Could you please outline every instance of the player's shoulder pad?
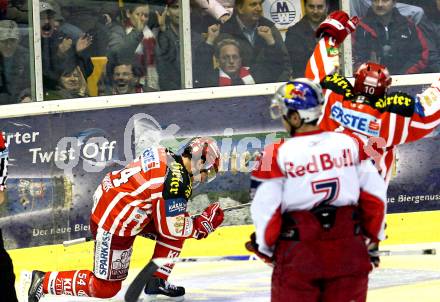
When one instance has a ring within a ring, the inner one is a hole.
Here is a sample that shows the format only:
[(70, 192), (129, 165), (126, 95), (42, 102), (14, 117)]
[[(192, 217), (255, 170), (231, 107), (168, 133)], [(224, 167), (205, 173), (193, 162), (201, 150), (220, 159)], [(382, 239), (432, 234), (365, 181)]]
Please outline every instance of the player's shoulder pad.
[(323, 89), (328, 89), (338, 94), (343, 95), (345, 99), (352, 99), (354, 98), (353, 87), (347, 78), (337, 73), (336, 73), (329, 75), (325, 76), (323, 80), (321, 81), (321, 85)]
[(403, 116), (407, 117), (411, 117), (414, 113), (416, 100), (411, 96), (405, 93), (401, 92), (395, 92), (385, 96), (384, 98), (380, 98), (374, 102), (374, 107), (382, 112), (389, 112), (397, 114)]
[(261, 181), (268, 180), (274, 178), (284, 177), (284, 174), (281, 170), (277, 163), (278, 151), (281, 146), (285, 140), (283, 139), (278, 142), (270, 144), (265, 147), (263, 152), (258, 161), (251, 174), (251, 178)]
[[(168, 161), (167, 165), (168, 165), (167, 173), (165, 178), (163, 194), (163, 198), (167, 200), (170, 199), (177, 199), (184, 198), (185, 200), (189, 199), (192, 193), (192, 189), (190, 177), (182, 162), (176, 157), (172, 157), (172, 159)], [(178, 160), (171, 160), (176, 159)]]

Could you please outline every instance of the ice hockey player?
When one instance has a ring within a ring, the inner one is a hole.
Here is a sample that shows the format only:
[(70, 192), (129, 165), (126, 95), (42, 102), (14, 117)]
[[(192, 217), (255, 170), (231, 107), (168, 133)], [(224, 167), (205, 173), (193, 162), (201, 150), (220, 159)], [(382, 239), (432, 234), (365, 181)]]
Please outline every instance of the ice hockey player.
[(251, 176), (261, 181), (251, 205), (251, 213), (256, 229), (246, 247), (274, 266), (272, 278), (271, 302), (293, 301), (314, 302), (366, 301), (368, 282), (368, 276), (371, 266), (365, 237), (374, 243), (384, 239), (383, 229), (386, 204), (386, 188), (385, 183), (370, 160), (361, 160), (367, 158), (357, 140), (348, 134), (321, 130), (317, 125), (323, 101), (321, 85), (301, 77), (281, 86), (272, 99), (271, 114), (273, 118), (281, 117), (284, 126), (292, 137), (266, 147), (257, 167)]
[[(15, 277), (13, 269), (13, 265), (12, 261), (3, 244), (3, 241), (1, 229), (0, 230), (0, 292), (2, 295), (2, 301), (9, 302), (18, 302), (16, 295), (15, 288)], [(8, 174), (8, 148), (4, 139), (0, 128), (0, 205), (5, 202), (6, 196), (6, 181)]]
[(354, 31), (358, 21), (356, 17), (351, 19), (344, 11), (337, 11), (330, 14), (317, 30), (317, 36), (321, 37), (308, 63), (305, 74), (306, 77), (321, 84), (325, 98), (323, 113), (319, 121), (319, 126), (325, 130), (344, 130), (355, 134), (363, 140), (366, 145), (366, 151), (373, 159), (382, 176), (388, 185), (391, 174), (391, 168), (395, 157), (396, 145), (411, 142), (423, 138), (434, 130), (440, 123), (440, 79), (434, 83), (427, 91), (415, 98), (407, 94), (400, 92), (387, 93), (392, 81), (387, 67), (373, 62), (366, 62), (359, 67), (354, 76), (355, 80), (354, 88), (346, 78), (336, 72), (339, 63), (339, 53), (338, 48), (350, 32)]
[[(101, 182), (93, 196), (94, 203), (90, 223), (91, 231), (95, 241), (94, 270), (81, 270), (50, 272), (33, 271), (31, 283), (28, 294), (28, 302), (37, 302), (43, 294), (85, 296), (103, 298), (109, 298), (115, 296), (121, 288), (122, 281), (127, 278), (133, 243), (137, 234), (145, 234), (155, 237), (156, 243), (153, 258), (178, 257), (185, 240), (189, 238), (204, 239), (222, 223), (224, 215), (217, 201), (205, 209), (202, 214), (191, 218), (187, 211), (187, 203), (192, 193), (192, 189), (196, 184), (209, 182), (216, 177), (220, 160), (220, 152), (216, 143), (212, 138), (195, 138), (190, 141), (181, 155), (176, 155), (163, 147), (153, 147), (145, 149), (139, 158), (121, 170), (108, 173)], [(182, 287), (170, 284), (167, 279), (173, 267), (171, 262), (159, 268), (150, 282), (145, 287), (145, 294), (149, 296), (162, 295), (182, 300), (186, 290)]]

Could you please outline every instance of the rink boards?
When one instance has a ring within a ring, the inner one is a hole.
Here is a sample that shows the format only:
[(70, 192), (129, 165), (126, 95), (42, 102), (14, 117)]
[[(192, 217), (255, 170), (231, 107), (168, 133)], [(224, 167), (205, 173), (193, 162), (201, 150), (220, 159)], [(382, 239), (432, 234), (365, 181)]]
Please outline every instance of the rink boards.
[[(10, 253), (14, 261), (16, 272), (32, 269), (49, 270), (64, 270), (82, 268), (92, 268), (93, 259), (93, 243), (89, 242), (65, 248), (61, 245), (52, 245), (23, 249), (11, 250)], [(434, 211), (398, 214), (387, 214), (387, 231), (388, 239), (384, 241), (382, 246), (386, 246), (421, 243), (440, 242), (440, 232), (436, 231), (440, 229), (440, 212)], [(182, 256), (240, 255), (247, 254), (244, 245), (253, 229), (252, 225), (238, 226), (221, 227), (206, 239), (202, 240), (188, 240), (184, 245)], [(144, 238), (138, 238), (135, 242), (131, 265), (133, 267), (142, 267), (150, 257), (154, 247), (154, 242)]]
[[(177, 151), (188, 138), (200, 135), (210, 135), (218, 141), (224, 160), (221, 165), (220, 174), (214, 181), (195, 190), (190, 205), (193, 214), (198, 213), (210, 202), (226, 197), (236, 204), (249, 202), (249, 171), (252, 165), (246, 162), (249, 157), (284, 134), (278, 121), (271, 121), (267, 113), (267, 97), (244, 97), (221, 101), (188, 102), (184, 104), (155, 104), (132, 107), (6, 119), (5, 128), (10, 145), (11, 166), (7, 202), (0, 210), (0, 226), (6, 239), (5, 246), (11, 249), (57, 244), (63, 241), (90, 235), (88, 228), (93, 193), (107, 172), (123, 168), (130, 161), (146, 146), (159, 142)], [(414, 143), (399, 146), (392, 179), (388, 192), (388, 214), (433, 211), (440, 210), (440, 164), (438, 160), (439, 136), (437, 131), (432, 136)], [(248, 213), (227, 222), (227, 225), (252, 224)], [(181, 111), (189, 113), (182, 116)]]

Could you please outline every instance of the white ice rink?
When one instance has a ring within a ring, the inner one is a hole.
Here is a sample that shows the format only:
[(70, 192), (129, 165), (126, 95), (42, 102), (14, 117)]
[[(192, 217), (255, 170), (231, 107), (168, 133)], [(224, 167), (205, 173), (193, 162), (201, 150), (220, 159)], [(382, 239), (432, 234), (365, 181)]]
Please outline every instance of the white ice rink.
[[(271, 268), (258, 260), (256, 261), (240, 261), (197, 263), (177, 263), (170, 280), (174, 284), (184, 286), (186, 290), (185, 301), (204, 301), (219, 302), (226, 301), (243, 302), (247, 301), (257, 302), (270, 301), (270, 288)], [(440, 283), (440, 255), (433, 256), (398, 256), (382, 257), (382, 268), (375, 270), (370, 276), (369, 302), (385, 302), (396, 301), (400, 302), (427, 301), (440, 301), (438, 290)], [(64, 301), (68, 302), (85, 301), (104, 301), (99, 299), (61, 296), (52, 296), (46, 295), (40, 302), (55, 302)], [(123, 297), (130, 281), (134, 278), (139, 270), (131, 270), (129, 277), (123, 284), (123, 290), (114, 298), (106, 301), (123, 301)], [(403, 291), (410, 286), (412, 295), (406, 299), (401, 297), (391, 300), (386, 292)], [(422, 298), (414, 300), (414, 296), (427, 297), (433, 296), (432, 300), (426, 300)], [(435, 247), (439, 251), (440, 244), (430, 245), (428, 247)], [(162, 298), (156, 301), (168, 301)], [(21, 302), (26, 301), (22, 295)], [(433, 286), (426, 286), (435, 282)]]

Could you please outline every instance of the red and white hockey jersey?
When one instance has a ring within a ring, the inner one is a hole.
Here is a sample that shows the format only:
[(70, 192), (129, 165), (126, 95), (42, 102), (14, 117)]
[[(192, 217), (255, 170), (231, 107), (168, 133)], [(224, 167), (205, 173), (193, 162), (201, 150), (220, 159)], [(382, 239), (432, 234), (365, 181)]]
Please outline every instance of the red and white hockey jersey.
[(343, 130), (356, 134), (363, 140), (367, 147), (367, 153), (375, 160), (376, 166), (388, 184), (391, 174), (391, 168), (394, 161), (396, 145), (411, 142), (422, 138), (432, 132), (440, 123), (440, 112), (439, 108), (440, 100), (437, 100), (437, 106), (432, 106), (429, 111), (425, 109), (426, 116), (418, 115), (416, 107), (420, 106), (413, 97), (400, 92), (388, 94), (368, 105), (361, 96), (354, 96), (353, 88), (348, 80), (335, 72), (335, 63), (339, 58), (337, 47), (330, 38), (324, 37), (318, 43), (307, 65), (305, 77), (321, 83), (325, 98), (323, 113), (319, 121), (320, 127), (325, 130)]
[(91, 218), (99, 227), (113, 234), (120, 236), (134, 236), (140, 233), (147, 224), (154, 222), (157, 231), (166, 238), (188, 238), (194, 234), (193, 220), (186, 211), (188, 199), (192, 193), (191, 182), (188, 173), (184, 167), (180, 157), (169, 152), (163, 147), (157, 148), (148, 148), (144, 150), (139, 158), (121, 170), (108, 173), (98, 187), (93, 197), (94, 203)]
[(348, 135), (342, 133), (322, 131), (315, 131), (297, 135), (279, 143), (267, 146), (256, 168), (252, 173), (251, 177), (261, 183), (258, 187), (251, 206), (252, 219), (256, 227), (256, 236), (260, 251), (271, 256), (280, 232), (283, 213), (293, 211), (310, 210), (322, 204), (337, 206), (359, 205), (363, 214), (362, 223), (368, 237), (375, 241), (384, 239), (383, 229), (386, 204), (386, 185), (371, 162), (367, 160), (361, 160), (364, 156), (357, 141)]

